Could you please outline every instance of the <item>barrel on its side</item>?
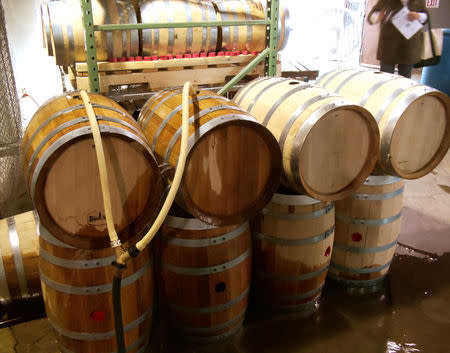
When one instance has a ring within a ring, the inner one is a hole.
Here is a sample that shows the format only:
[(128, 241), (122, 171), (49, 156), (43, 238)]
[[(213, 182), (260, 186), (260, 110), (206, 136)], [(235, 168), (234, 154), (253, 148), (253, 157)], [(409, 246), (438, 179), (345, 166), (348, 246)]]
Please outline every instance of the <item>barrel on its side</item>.
[(432, 88), (403, 77), (386, 73), (370, 71), (346, 70), (339, 70), (329, 72), (318, 79), (315, 83), (347, 98), (364, 107), (372, 113), (379, 125), (381, 142), (377, 165), (373, 174), (382, 174), (393, 175), (406, 179), (414, 179), (422, 177), (432, 171), (444, 157), (450, 146), (450, 100), (447, 95)]
[[(112, 287), (114, 268), (111, 264), (115, 257), (114, 249), (82, 250), (67, 245), (51, 235), (46, 229), (41, 226), (40, 233), (40, 272), (46, 312), (50, 323), (57, 335), (58, 342), (63, 352), (86, 353), (108, 353), (117, 351), (113, 312)], [(153, 264), (149, 249), (145, 249), (138, 257), (134, 258), (127, 263), (127, 269), (123, 271), (121, 296), (122, 300), (122, 313), (127, 351), (134, 352), (144, 352), (148, 343), (151, 329), (154, 292)]]
[(48, 3), (44, 3), (40, 5), (41, 17), (41, 22), (43, 37), (43, 45), (47, 50), (47, 52), (49, 56), (53, 56), (53, 48), (51, 40), (50, 23), (49, 16)]
[(361, 293), (375, 291), (380, 288), (381, 283), (388, 271), (394, 255), (401, 224), (401, 215), (404, 185), (404, 180), (391, 176), (370, 176), (357, 192), (347, 199), (336, 202), (336, 229), (333, 256), (328, 276), (333, 279), (344, 284), (349, 290)]
[[(221, 42), (221, 48), (231, 51), (237, 50), (261, 51), (265, 48), (266, 42), (266, 25), (253, 25), (251, 26), (224, 26), (220, 27), (222, 41)], [(266, 16), (266, 0), (215, 0), (214, 3), (217, 8), (219, 21), (250, 20), (263, 20)], [(280, 6), (279, 12), (278, 29), (278, 49), (280, 50), (284, 48), (287, 42), (290, 32), (289, 21), (289, 12), (287, 8)]]
[(0, 304), (8, 304), (22, 300), (39, 296), (41, 292), (39, 273), (39, 245), (38, 230), (39, 220), (37, 215), (33, 210), (19, 215), (0, 220)]
[[(177, 28), (145, 29), (141, 30), (143, 55), (160, 55), (194, 53), (216, 51), (218, 36), (218, 31), (217, 27), (192, 27), (190, 28)], [(180, 1), (176, 0), (164, 1), (145, 0), (140, 3), (140, 11), (142, 23), (175, 22), (205, 22), (218, 20), (213, 4), (208, 1)]]
[[(86, 62), (86, 50), (84, 29), (80, 4), (79, 0), (66, 0), (64, 1), (52, 1), (47, 3), (49, 14), (50, 29), (52, 44), (52, 50), (56, 60), (56, 65), (67, 66), (72, 65), (77, 62)], [(139, 37), (138, 30), (127, 30), (125, 31), (99, 31), (95, 32), (95, 37), (97, 53), (97, 60), (103, 61), (113, 57), (120, 57), (135, 56), (139, 55)], [(94, 22), (95, 25), (109, 24), (137, 24), (136, 12), (132, 3), (128, 0), (116, 1), (94, 0), (92, 3)]]
[(317, 199), (327, 201), (342, 199), (356, 190), (370, 173), (375, 163), (379, 146), (379, 131), (373, 116), (365, 109), (346, 100), (322, 88), (310, 85), (296, 80), (280, 78), (261, 78), (253, 81), (240, 90), (233, 100), (270, 130), (278, 141), (282, 153), (283, 163), (282, 182), (291, 189), (303, 194), (308, 194)]
[[(267, 203), (278, 186), (281, 169), (281, 157), (278, 145), (273, 135), (254, 118), (231, 101), (211, 91), (201, 89), (189, 100), (189, 148), (184, 175), (180, 188), (178, 203), (195, 216), (205, 222), (216, 225), (236, 224), (241, 223), (251, 218)], [(169, 89), (159, 93), (147, 101), (140, 114), (138, 121), (154, 152), (160, 165), (167, 166), (167, 175), (170, 180), (178, 160), (181, 141), (182, 97), (181, 89)]]
[(161, 230), (161, 242), (159, 252), (160, 261), (158, 272), (161, 278), (161, 283), (160, 287), (162, 304), (168, 312), (171, 324), (187, 339), (202, 342), (213, 342), (229, 336), (238, 331), (243, 322), (247, 307), (251, 276), (251, 244), (250, 231), (248, 223), (240, 225), (217, 227), (208, 225), (197, 219), (168, 216)]
[(289, 312), (296, 311), (309, 315), (317, 308), (317, 302), (320, 297), (328, 270), (334, 235), (334, 204), (313, 199), (308, 196), (276, 193), (271, 201), (254, 220), (252, 226), (254, 258), (254, 288), (256, 298), (265, 305), (276, 310)]
[[(25, 181), (40, 218), (40, 222), (57, 238), (67, 243), (80, 248), (101, 248), (109, 245), (97, 160), (90, 126), (85, 107), (78, 92), (72, 92), (53, 98), (39, 108), (31, 120), (25, 132), (21, 147), (24, 164)], [(116, 229), (121, 240), (126, 241), (129, 237), (141, 233), (158, 209), (162, 190), (162, 180), (157, 163), (143, 134), (132, 117), (114, 101), (100, 95), (89, 94), (90, 100), (97, 118), (101, 133), (110, 185), (112, 209)]]

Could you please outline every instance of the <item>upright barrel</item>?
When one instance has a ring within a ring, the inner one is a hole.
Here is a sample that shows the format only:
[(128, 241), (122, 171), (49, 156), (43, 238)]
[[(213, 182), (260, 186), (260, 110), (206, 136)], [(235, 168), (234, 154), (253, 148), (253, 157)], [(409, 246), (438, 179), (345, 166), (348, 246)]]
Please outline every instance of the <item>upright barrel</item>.
[(305, 315), (311, 314), (317, 307), (317, 302), (320, 297), (327, 273), (331, 257), (334, 234), (334, 204), (317, 200), (304, 195), (281, 193), (276, 193), (269, 204), (256, 216), (252, 224), (253, 242), (253, 252), (254, 290), (256, 298), (265, 306), (276, 310), (288, 312), (301, 312)]
[(377, 291), (383, 279), (388, 272), (395, 252), (397, 241), (400, 231), (404, 184), (404, 180), (391, 176), (370, 176), (356, 193), (347, 199), (336, 202), (336, 229), (333, 256), (328, 276), (344, 285), (350, 291), (362, 293)]
[[(224, 26), (220, 27), (221, 33), (221, 48), (231, 51), (238, 50), (261, 51), (266, 47), (266, 25), (249, 25), (247, 26)], [(251, 20), (262, 20), (266, 18), (266, 0), (213, 0), (214, 3), (217, 8), (218, 18), (220, 21)], [(280, 6), (278, 26), (278, 49), (281, 50), (286, 44), (290, 33), (289, 20), (289, 12), (287, 8)]]
[[(55, 237), (71, 245), (81, 248), (101, 248), (109, 245), (97, 160), (90, 126), (84, 104), (78, 92), (72, 92), (53, 98), (39, 108), (31, 120), (25, 132), (21, 147), (24, 164), (25, 181), (42, 223)], [(101, 95), (89, 94), (90, 101), (96, 115), (101, 133), (110, 185), (112, 210), (117, 232), (122, 241), (143, 231), (158, 209), (162, 192), (162, 181), (158, 166), (151, 152), (145, 137), (131, 116), (115, 102)]]
[(217, 227), (206, 224), (197, 219), (191, 218), (168, 216), (160, 231), (161, 239), (160, 248), (158, 252), (160, 260), (158, 272), (161, 280), (160, 291), (163, 306), (168, 313), (171, 325), (187, 339), (202, 342), (211, 342), (220, 340), (233, 334), (242, 326), (247, 307), (251, 276), (251, 242), (249, 222), (239, 225)]
[(371, 172), (375, 163), (379, 145), (379, 132), (374, 118), (367, 110), (321, 88), (307, 84), (297, 80), (267, 77), (254, 80), (239, 91), (233, 100), (270, 130), (278, 141), (282, 154), (283, 171), (282, 182), (293, 190), (324, 201), (331, 201), (344, 198), (356, 190)]
[(432, 88), (400, 76), (380, 72), (351, 70), (338, 70), (327, 73), (317, 80), (316, 84), (342, 95), (369, 110), (375, 118), (379, 126), (381, 136), (381, 144), (376, 168), (374, 174), (382, 174), (393, 175), (406, 179), (414, 179), (422, 177), (432, 171), (444, 157), (450, 146), (450, 100), (447, 95)]
[[(64, 0), (62, 1), (51, 1), (47, 3), (49, 14), (49, 20), (53, 51), (57, 65), (66, 66), (72, 65), (76, 62), (86, 62), (86, 51), (85, 36), (80, 2), (77, 0)], [(99, 31), (95, 32), (95, 37), (97, 53), (97, 60), (103, 61), (113, 57), (122, 57), (135, 56), (139, 55), (139, 35), (138, 30), (126, 30), (124, 31)], [(95, 0), (92, 2), (94, 25), (111, 24), (137, 24), (137, 18), (135, 9), (132, 3), (128, 0), (115, 1)]]
[[(142, 47), (143, 55), (163, 55), (174, 54), (195, 53), (212, 51), (216, 51), (218, 36), (218, 27), (192, 27), (190, 28), (179, 28), (143, 29), (141, 33), (142, 35)], [(139, 4), (142, 23), (175, 22), (200, 22), (217, 21), (218, 19), (212, 2), (200, 0), (195, 1), (173, 0), (159, 1), (161, 0), (144, 0)]]
[[(279, 182), (281, 167), (281, 157), (277, 143), (272, 134), (251, 116), (229, 100), (213, 92), (206, 90), (200, 90), (189, 100), (189, 149), (178, 202), (193, 215), (205, 222), (216, 225), (237, 224), (248, 220), (269, 201)], [(181, 141), (182, 101), (181, 89), (171, 89), (160, 92), (146, 102), (141, 112), (138, 120), (160, 164), (167, 167), (167, 175), (170, 180), (178, 160)]]
[[(112, 262), (115, 258), (114, 248), (91, 250), (80, 250), (62, 242), (50, 234), (45, 228), (41, 226), (40, 233), (40, 273), (43, 293), (47, 316), (54, 330), (62, 352), (85, 353), (108, 353), (117, 351), (116, 336), (114, 325), (112, 290), (112, 284), (114, 273)], [(153, 265), (149, 249), (145, 249), (138, 257), (131, 259), (123, 273), (121, 294), (125, 344), (128, 352), (145, 352), (149, 341), (152, 319), (154, 288)]]
[(31, 211), (17, 215), (0, 220), (0, 304), (8, 304), (39, 296), (41, 292), (39, 273), (39, 242), (38, 233), (39, 219), (35, 211)]

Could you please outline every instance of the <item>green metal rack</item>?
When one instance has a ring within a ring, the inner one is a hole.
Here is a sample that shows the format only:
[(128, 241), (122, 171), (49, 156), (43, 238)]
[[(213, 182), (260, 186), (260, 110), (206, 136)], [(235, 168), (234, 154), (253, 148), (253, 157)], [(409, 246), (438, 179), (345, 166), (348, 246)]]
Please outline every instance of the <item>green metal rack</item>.
[(265, 20), (225, 21), (193, 22), (162, 23), (122, 24), (116, 24), (94, 25), (91, 0), (80, 0), (85, 30), (87, 62), (89, 79), (90, 91), (98, 94), (100, 90), (95, 38), (95, 31), (131, 30), (142, 29), (173, 28), (204, 27), (233, 26), (266, 25), (266, 42), (267, 48), (258, 55), (232, 79), (217, 92), (220, 94), (225, 94), (244, 77), (254, 69), (260, 63), (265, 59), (265, 74), (269, 76), (275, 76), (276, 72), (277, 58), (278, 38), (279, 0), (267, 0), (267, 12)]

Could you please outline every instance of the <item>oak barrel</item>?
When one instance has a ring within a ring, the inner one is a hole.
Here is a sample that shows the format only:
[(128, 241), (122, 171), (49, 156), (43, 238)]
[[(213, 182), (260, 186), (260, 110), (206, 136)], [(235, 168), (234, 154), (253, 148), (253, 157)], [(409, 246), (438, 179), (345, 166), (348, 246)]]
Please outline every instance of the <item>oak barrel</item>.
[(257, 300), (265, 306), (277, 310), (289, 312), (297, 311), (309, 316), (317, 307), (317, 302), (320, 297), (327, 273), (331, 257), (334, 234), (334, 203), (320, 201), (303, 195), (284, 193), (276, 193), (270, 202), (255, 218), (252, 223), (253, 245), (253, 257), (254, 291)]
[[(72, 92), (53, 98), (39, 108), (31, 120), (25, 132), (21, 147), (24, 164), (25, 181), (42, 223), (55, 237), (71, 245), (81, 248), (101, 248), (109, 245), (97, 159), (87, 114), (79, 93)], [(112, 209), (116, 229), (122, 242), (142, 231), (157, 211), (162, 193), (162, 180), (157, 163), (143, 134), (131, 116), (115, 102), (101, 95), (89, 94), (100, 127), (110, 185)]]
[(321, 88), (291, 79), (266, 77), (257, 79), (248, 84), (236, 94), (234, 101), (246, 110), (271, 131), (279, 143), (283, 158), (283, 167), (282, 182), (291, 189), (303, 194), (308, 194), (317, 199), (327, 201), (342, 199), (356, 190), (370, 173), (375, 163), (379, 145), (379, 133), (375, 120), (367, 110)]
[[(144, 29), (141, 31), (142, 41), (142, 49), (143, 55), (160, 55), (192, 53), (215, 51), (217, 47), (218, 33), (217, 27), (192, 27), (190, 28), (178, 28)], [(178, 0), (146, 0), (139, 3), (142, 24), (143, 23), (176, 22), (200, 22), (217, 21), (218, 18), (212, 2), (199, 0), (194, 1)]]
[(422, 177), (432, 171), (444, 157), (450, 146), (450, 100), (447, 95), (434, 89), (398, 75), (371, 71), (345, 70), (336, 70), (321, 76), (315, 83), (347, 98), (364, 107), (372, 113), (379, 125), (381, 141), (377, 164), (374, 174), (382, 174), (393, 175), (406, 179), (414, 179)]
[(402, 203), (403, 199), (404, 181), (399, 178), (391, 176), (372, 176), (368, 177), (364, 184), (358, 189), (356, 193), (347, 199), (336, 202), (336, 228), (333, 254), (328, 276), (333, 279), (344, 284), (349, 290), (363, 293), (377, 290), (384, 277), (388, 273), (395, 251), (398, 237), (400, 232)]
[[(117, 351), (113, 312), (112, 285), (114, 270), (112, 263), (115, 258), (114, 248), (92, 250), (78, 249), (62, 242), (50, 234), (45, 228), (41, 226), (39, 242), (40, 246), (40, 273), (43, 293), (47, 316), (51, 325), (55, 331), (58, 342), (63, 352), (86, 353), (108, 353)], [(127, 269), (123, 270), (121, 295), (123, 320), (127, 352), (146, 352), (145, 348), (148, 343), (151, 329), (154, 292), (154, 285), (153, 264), (148, 247), (137, 257), (130, 260), (127, 264)]]
[(30, 211), (25, 213), (20, 214), (0, 220), (0, 304), (9, 304), (14, 302), (39, 296), (41, 292), (39, 273), (39, 244), (38, 231), (39, 219), (35, 211)]
[[(230, 51), (238, 50), (261, 51), (266, 47), (266, 25), (252, 25), (250, 26), (224, 26), (220, 27), (221, 39), (221, 48)], [(213, 0), (214, 3), (217, 8), (218, 18), (220, 21), (251, 20), (264, 20), (266, 17), (266, 0)], [(284, 48), (287, 42), (290, 32), (289, 19), (289, 12), (287, 8), (280, 6), (279, 10), (278, 31), (278, 49), (280, 50)]]
[[(180, 197), (177, 201), (192, 214), (206, 223), (217, 225), (236, 224), (244, 222), (254, 215), (269, 201), (279, 182), (281, 166), (281, 157), (277, 142), (270, 132), (255, 119), (232, 102), (216, 93), (206, 90), (200, 90), (190, 98), (189, 113), (190, 119), (189, 148), (184, 175), (180, 188)], [(170, 179), (178, 159), (181, 140), (182, 100), (181, 89), (170, 89), (158, 93), (146, 102), (139, 116), (138, 122), (142, 128), (160, 165), (166, 165), (169, 169), (168, 175)]]
[[(76, 62), (86, 62), (86, 49), (85, 38), (81, 7), (79, 0), (65, 0), (63, 1), (52, 1), (47, 3), (49, 14), (50, 31), (52, 40), (53, 50), (57, 65), (66, 66), (72, 65)], [(96, 31), (95, 36), (97, 55), (97, 60), (104, 61), (114, 57), (126, 57), (139, 55), (139, 35), (138, 30), (126, 30), (124, 31)], [(92, 0), (92, 6), (93, 16), (95, 25), (109, 24), (137, 24), (137, 18), (135, 9), (131, 1), (125, 0), (118, 1), (100, 0)]]
[(43, 37), (43, 47), (47, 49), (47, 53), (49, 56), (53, 56), (53, 48), (51, 40), (50, 24), (49, 15), (48, 4), (43, 2), (40, 6), (41, 16), (41, 22)]
[(216, 341), (229, 336), (238, 331), (243, 322), (247, 307), (251, 276), (251, 241), (249, 224), (215, 227), (194, 218), (168, 216), (160, 232), (161, 237), (160, 247), (158, 252), (160, 260), (158, 271), (161, 282), (160, 286), (162, 305), (168, 313), (171, 325), (184, 337), (190, 340), (202, 342)]

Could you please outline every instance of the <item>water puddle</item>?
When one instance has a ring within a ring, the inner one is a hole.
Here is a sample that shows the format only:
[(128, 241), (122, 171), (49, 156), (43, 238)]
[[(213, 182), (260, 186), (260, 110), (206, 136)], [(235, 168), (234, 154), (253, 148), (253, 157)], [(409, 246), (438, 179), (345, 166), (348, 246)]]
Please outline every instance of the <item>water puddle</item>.
[(391, 341), (387, 341), (386, 353), (410, 353), (421, 352), (420, 348), (419, 350), (416, 344), (412, 343), (399, 344), (395, 342)]

